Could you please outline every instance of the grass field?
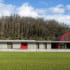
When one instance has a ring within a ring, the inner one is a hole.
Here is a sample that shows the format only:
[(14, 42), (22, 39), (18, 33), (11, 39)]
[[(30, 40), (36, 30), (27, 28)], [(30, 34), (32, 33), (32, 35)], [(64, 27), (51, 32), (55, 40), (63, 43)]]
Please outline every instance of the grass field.
[(0, 70), (70, 70), (70, 53), (64, 53), (56, 52), (58, 53), (54, 52), (53, 53), (51, 52), (0, 52)]

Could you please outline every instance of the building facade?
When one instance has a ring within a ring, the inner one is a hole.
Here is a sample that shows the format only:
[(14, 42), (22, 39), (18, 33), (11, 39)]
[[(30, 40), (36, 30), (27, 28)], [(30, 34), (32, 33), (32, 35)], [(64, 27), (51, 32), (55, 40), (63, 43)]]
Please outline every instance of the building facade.
[(54, 49), (70, 49), (70, 32), (68, 32), (63, 35), (57, 40), (53, 41), (39, 40), (0, 40), (0, 49), (15, 49), (28, 50), (34, 50), (38, 49), (41, 50)]

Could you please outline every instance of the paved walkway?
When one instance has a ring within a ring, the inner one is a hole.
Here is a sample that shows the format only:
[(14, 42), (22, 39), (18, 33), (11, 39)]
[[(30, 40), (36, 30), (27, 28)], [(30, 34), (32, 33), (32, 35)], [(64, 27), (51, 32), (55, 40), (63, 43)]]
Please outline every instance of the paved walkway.
[(50, 49), (46, 50), (48, 49), (44, 50), (42, 49), (38, 50), (34, 50), (34, 49), (29, 50), (17, 49), (0, 49), (0, 52), (70, 52), (70, 49)]

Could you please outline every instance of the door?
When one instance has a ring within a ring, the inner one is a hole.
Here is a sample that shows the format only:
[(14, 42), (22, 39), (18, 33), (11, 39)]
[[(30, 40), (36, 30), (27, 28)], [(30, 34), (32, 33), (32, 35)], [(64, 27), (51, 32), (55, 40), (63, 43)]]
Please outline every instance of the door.
[(13, 47), (12, 43), (7, 43), (7, 47), (8, 49), (12, 49)]
[(58, 49), (58, 43), (52, 43), (52, 49)]
[(70, 49), (70, 43), (66, 43), (67, 49)]
[(25, 42), (26, 43), (21, 43), (21, 44), (20, 48), (23, 49), (27, 49), (28, 48), (28, 44)]

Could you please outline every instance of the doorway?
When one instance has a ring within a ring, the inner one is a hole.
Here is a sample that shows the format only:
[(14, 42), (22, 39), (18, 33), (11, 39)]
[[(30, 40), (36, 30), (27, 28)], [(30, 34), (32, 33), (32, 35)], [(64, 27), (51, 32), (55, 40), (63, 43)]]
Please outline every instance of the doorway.
[(23, 49), (27, 49), (28, 47), (28, 45), (25, 41), (23, 44), (22, 42), (20, 48)]
[(70, 48), (70, 43), (66, 43), (66, 46), (69, 50)]
[(7, 48), (9, 49), (13, 49), (13, 44), (11, 43), (7, 43)]
[(52, 43), (51, 46), (52, 44), (52, 49), (58, 49), (58, 43)]

